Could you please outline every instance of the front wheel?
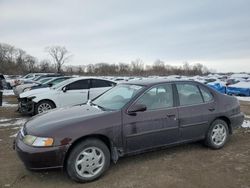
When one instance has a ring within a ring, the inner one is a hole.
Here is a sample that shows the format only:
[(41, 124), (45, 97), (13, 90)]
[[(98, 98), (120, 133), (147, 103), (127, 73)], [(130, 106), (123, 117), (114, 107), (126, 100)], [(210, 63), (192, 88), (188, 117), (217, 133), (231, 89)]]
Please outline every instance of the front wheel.
[(39, 102), (39, 103), (35, 105), (35, 114), (39, 114), (45, 112), (54, 108), (55, 108), (55, 106), (53, 102), (46, 100), (42, 101)]
[(71, 152), (67, 160), (67, 167), (66, 165), (67, 172), (70, 178), (80, 183), (92, 181), (100, 177), (108, 168), (110, 164), (110, 152), (108, 148), (102, 141), (95, 139), (88, 139), (84, 141), (75, 146)]
[(229, 136), (229, 132), (227, 123), (224, 121), (220, 119), (216, 120), (211, 124), (211, 125), (208, 131), (206, 136), (205, 143), (206, 145), (213, 149), (219, 149), (223, 147), (227, 141)]

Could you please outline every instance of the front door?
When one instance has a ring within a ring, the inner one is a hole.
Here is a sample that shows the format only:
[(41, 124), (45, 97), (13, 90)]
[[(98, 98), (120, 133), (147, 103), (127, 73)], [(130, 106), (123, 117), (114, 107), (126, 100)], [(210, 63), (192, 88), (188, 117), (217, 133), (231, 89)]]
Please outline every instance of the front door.
[(133, 104), (143, 104), (147, 106), (147, 110), (143, 112), (138, 112), (134, 115), (125, 114), (123, 120), (123, 131), (126, 148), (127, 153), (139, 151), (143, 151), (144, 149), (148, 149), (169, 144), (174, 143), (179, 141), (178, 113), (176, 107), (174, 107), (173, 93), (172, 84), (161, 84), (153, 87), (140, 96), (138, 100)]
[(89, 79), (82, 79), (84, 80), (79, 80), (69, 84), (63, 89), (60, 91), (59, 91), (57, 100), (60, 105), (57, 107), (62, 107), (74, 105), (81, 104), (87, 102), (88, 98), (89, 86)]

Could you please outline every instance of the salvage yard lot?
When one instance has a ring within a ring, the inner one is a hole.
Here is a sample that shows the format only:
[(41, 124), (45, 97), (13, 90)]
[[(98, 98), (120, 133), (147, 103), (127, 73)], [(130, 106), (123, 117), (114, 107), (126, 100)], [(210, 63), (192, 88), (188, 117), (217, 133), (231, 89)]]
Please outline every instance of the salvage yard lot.
[[(82, 185), (74, 182), (69, 179), (65, 173), (60, 170), (33, 172), (26, 170), (24, 166), (15, 153), (12, 148), (12, 143), (15, 135), (19, 128), (29, 117), (25, 117), (16, 112), (17, 102), (13, 96), (4, 96), (4, 102), (3, 107), (0, 107), (0, 160), (1, 164), (0, 177), (0, 187), (25, 187), (29, 188), (38, 187), (59, 187), (63, 188), (70, 187), (139, 187), (190, 187), (194, 188), (207, 187), (217, 187), (221, 188), (226, 187), (250, 188), (250, 128), (242, 128), (238, 129), (224, 148), (220, 150), (212, 150), (202, 145), (202, 143), (192, 143), (163, 150), (120, 159), (116, 165), (112, 165), (105, 175), (98, 180), (94, 182)], [(250, 116), (250, 102), (241, 101), (241, 109), (247, 116), (247, 120)]]

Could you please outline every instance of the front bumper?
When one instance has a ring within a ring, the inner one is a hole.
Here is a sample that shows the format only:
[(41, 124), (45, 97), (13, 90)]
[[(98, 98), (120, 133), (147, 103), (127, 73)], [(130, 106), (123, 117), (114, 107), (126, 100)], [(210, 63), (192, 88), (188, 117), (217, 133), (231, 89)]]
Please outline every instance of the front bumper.
[(35, 107), (35, 103), (33, 101), (26, 98), (18, 98), (18, 111), (23, 114), (33, 114), (34, 112)]
[(33, 170), (49, 169), (54, 168), (61, 168), (63, 167), (64, 159), (66, 155), (67, 150), (68, 152), (69, 145), (52, 147), (45, 147), (43, 148), (39, 147), (35, 147), (29, 146), (25, 144), (22, 142), (20, 133), (19, 133), (16, 138), (13, 146), (17, 153), (19, 157), (27, 168)]
[(231, 127), (234, 129), (239, 127), (243, 124), (244, 120), (244, 113), (241, 112), (241, 113), (234, 115), (230, 117)]

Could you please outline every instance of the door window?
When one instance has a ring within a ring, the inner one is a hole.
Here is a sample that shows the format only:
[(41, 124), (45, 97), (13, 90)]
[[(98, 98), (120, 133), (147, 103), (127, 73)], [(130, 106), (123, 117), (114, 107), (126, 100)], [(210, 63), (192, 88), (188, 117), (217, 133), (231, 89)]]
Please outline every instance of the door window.
[(154, 87), (142, 95), (136, 103), (138, 104), (142, 104), (146, 105), (147, 109), (147, 110), (151, 110), (165, 108), (173, 107), (173, 98), (172, 85), (170, 84), (166, 84), (162, 85)]
[(88, 89), (89, 87), (89, 80), (87, 79), (83, 80), (79, 80), (72, 83), (68, 85), (67, 86), (67, 90), (75, 90)]
[(178, 83), (176, 84), (177, 88), (179, 97), (180, 105), (182, 106), (189, 105), (193, 105), (203, 103), (203, 100), (201, 95), (200, 92), (199, 88), (195, 85), (187, 83)]

